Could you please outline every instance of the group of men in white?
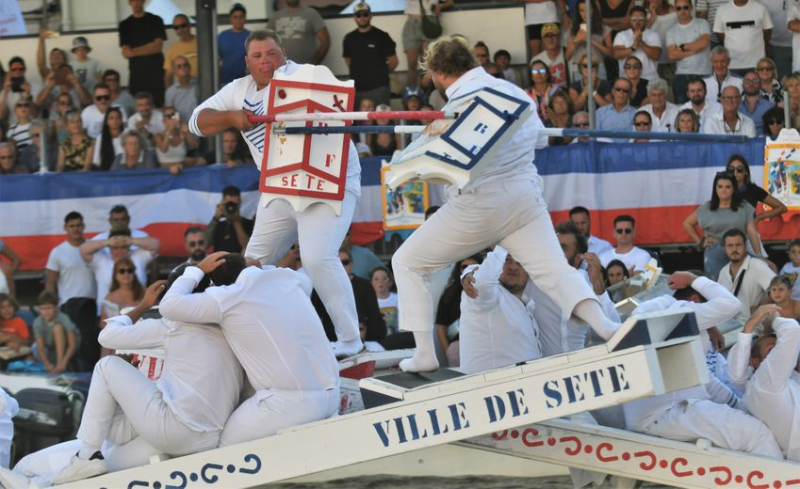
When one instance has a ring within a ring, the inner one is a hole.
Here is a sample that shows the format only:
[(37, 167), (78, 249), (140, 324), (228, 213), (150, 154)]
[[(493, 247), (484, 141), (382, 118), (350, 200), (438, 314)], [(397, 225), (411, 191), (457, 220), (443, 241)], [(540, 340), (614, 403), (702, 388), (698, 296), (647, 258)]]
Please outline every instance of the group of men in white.
[[(106, 357), (97, 364), (78, 436), (77, 453), (48, 473), (25, 472), (25, 464), (0, 473), (0, 480), (10, 487), (25, 486), (33, 475), (56, 485), (143, 463), (142, 454), (161, 453), (178, 456), (273, 435), (282, 428), (335, 416), (340, 402), (337, 356), (361, 351), (352, 290), (336, 253), (349, 225), (358, 195), (359, 165), (352, 149), (344, 200), (340, 215), (324, 204), (297, 211), (284, 200), (262, 200), (245, 256), (214, 252), (196, 266), (180, 266), (167, 280), (150, 285), (141, 303), (129, 313), (109, 319), (99, 338), (102, 345), (114, 349), (165, 348), (163, 376), (153, 384), (121, 357)], [(600, 258), (589, 250), (586, 234), (569, 222), (553, 228), (542, 194), (542, 181), (532, 164), (540, 121), (532, 103), (529, 116), (491, 161), (471, 176), (470, 181), (404, 243), (393, 259), (403, 328), (413, 332), (417, 349), (400, 367), (412, 373), (438, 368), (433, 342), (433, 309), (426, 277), (450, 263), (496, 244), (483, 264), (467, 268), (462, 276), (461, 370), (473, 373), (583, 348), (590, 327), (603, 340), (611, 339), (621, 322), (604, 286)], [(774, 310), (763, 307), (747, 325), (729, 365), (730, 375), (702, 386), (628, 403), (624, 408), (627, 429), (679, 440), (709, 439), (719, 447), (800, 461), (800, 377), (796, 371), (800, 352), (800, 326), (795, 320), (768, 320), (777, 337), (748, 335)], [(288, 61), (275, 33), (255, 30), (246, 41), (246, 60), (251, 75), (233, 82), (196, 109), (189, 124), (193, 132), (206, 137), (233, 126), (243, 132), (256, 162), (262, 161), (264, 126), (247, 120), (264, 97), (274, 72), (290, 72), (298, 66)], [(430, 44), (423, 65), (451, 101), (489, 86), (519, 100), (530, 100), (521, 89), (491, 76), (478, 66), (465, 39), (446, 36)], [(707, 331), (740, 313), (740, 302), (720, 284), (687, 272), (675, 272), (668, 282), (676, 294), (643, 303), (634, 313), (690, 307), (695, 314), (705, 348), (711, 348)], [(332, 348), (309, 298), (313, 284), (333, 319), (339, 341)], [(306, 274), (271, 266), (298, 237)], [(139, 320), (158, 301), (163, 318)], [(744, 392), (744, 403), (730, 401), (736, 390)]]

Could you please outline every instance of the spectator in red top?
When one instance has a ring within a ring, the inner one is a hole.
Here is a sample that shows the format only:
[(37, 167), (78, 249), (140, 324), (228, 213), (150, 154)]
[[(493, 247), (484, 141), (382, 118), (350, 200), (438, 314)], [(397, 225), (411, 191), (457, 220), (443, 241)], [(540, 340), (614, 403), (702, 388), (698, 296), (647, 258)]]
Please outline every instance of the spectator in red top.
[(0, 345), (7, 345), (18, 351), (21, 346), (29, 346), (31, 342), (29, 329), (24, 320), (16, 315), (19, 308), (15, 300), (10, 296), (6, 294), (0, 294)]

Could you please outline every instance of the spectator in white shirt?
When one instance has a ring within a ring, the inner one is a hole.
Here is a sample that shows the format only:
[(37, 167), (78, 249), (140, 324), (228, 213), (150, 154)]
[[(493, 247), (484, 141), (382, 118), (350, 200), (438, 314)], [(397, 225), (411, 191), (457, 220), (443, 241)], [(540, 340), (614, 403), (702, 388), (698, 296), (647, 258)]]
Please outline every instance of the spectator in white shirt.
[(764, 299), (768, 293), (771, 281), (775, 276), (775, 272), (771, 270), (766, 261), (749, 256), (746, 251), (746, 236), (741, 230), (733, 228), (723, 235), (723, 245), (729, 262), (721, 269), (718, 280), (721, 285), (734, 294), (741, 304), (741, 310), (736, 319), (743, 322), (750, 318), (752, 312)]
[(681, 106), (680, 110), (687, 109), (693, 110), (699, 119), (700, 123), (700, 131), (702, 131), (708, 118), (714, 114), (722, 112), (722, 107), (718, 102), (710, 101), (706, 98), (707, 93), (705, 81), (699, 78), (694, 78), (689, 80), (687, 87), (687, 95), (690, 100)]
[[(94, 104), (88, 106), (81, 111), (81, 116), (84, 128), (86, 129), (87, 135), (94, 139), (98, 139), (102, 135), (102, 131), (106, 112), (112, 105), (110, 88), (104, 84), (96, 84), (93, 91)], [(126, 112), (122, 109), (122, 114), (123, 122), (127, 120)], [(116, 103), (112, 104), (117, 107)]]
[(792, 60), (791, 71), (794, 72), (800, 71), (800, 2), (790, 2), (787, 17), (787, 25), (788, 29), (792, 34)]
[(719, 40), (730, 51), (732, 71), (742, 75), (746, 69), (754, 69), (759, 59), (766, 55), (766, 46), (771, 37), (773, 25), (769, 11), (761, 2), (754, 0), (732, 0), (719, 8), (712, 28)]
[(739, 111), (740, 104), (742, 98), (739, 89), (734, 86), (728, 86), (723, 89), (721, 98), (723, 110), (722, 112), (718, 112), (706, 120), (702, 131), (707, 134), (719, 134), (742, 135), (749, 137), (756, 137), (756, 127), (754, 121)]
[(650, 114), (652, 119), (652, 125), (650, 130), (653, 132), (676, 132), (674, 125), (677, 116), (679, 112), (678, 106), (668, 101), (668, 83), (664, 80), (660, 78), (656, 78), (648, 83), (648, 97), (650, 103), (641, 107), (640, 110), (644, 110)]
[(642, 63), (641, 78), (648, 80), (658, 78), (657, 63), (662, 51), (661, 39), (657, 32), (646, 28), (647, 18), (647, 12), (643, 7), (635, 6), (630, 11), (631, 28), (618, 33), (613, 44), (613, 57), (619, 60), (619, 67), (620, 73), (624, 73), (623, 65), (628, 57), (632, 55), (637, 57)]
[(676, 62), (676, 73), (673, 79), (673, 89), (676, 103), (681, 104), (687, 102), (686, 90), (689, 79), (696, 76), (705, 77), (712, 71), (709, 59), (709, 49), (711, 30), (708, 22), (704, 19), (692, 17), (692, 0), (675, 0), (675, 8), (679, 22), (667, 31), (666, 37), (667, 55), (670, 60)]
[(623, 262), (628, 268), (631, 275), (645, 271), (647, 265), (652, 257), (647, 251), (638, 247), (634, 246), (635, 234), (635, 219), (629, 215), (619, 215), (614, 220), (614, 230), (617, 246), (610, 251), (603, 254), (600, 258), (603, 265), (607, 265), (612, 260), (617, 259)]
[(128, 130), (136, 131), (148, 144), (149, 149), (154, 147), (154, 135), (165, 131), (165, 126), (162, 111), (153, 108), (153, 96), (147, 92), (141, 92), (136, 94), (136, 113), (130, 117), (127, 123)]
[(576, 206), (569, 211), (569, 218), (576, 227), (587, 237), (588, 243), (588, 252), (598, 255), (611, 251), (613, 248), (609, 242), (595, 236), (591, 232), (591, 222), (590, 213), (587, 208), (580, 206)]
[(730, 54), (727, 48), (723, 46), (716, 46), (711, 52), (711, 64), (713, 71), (712, 75), (704, 78), (704, 82), (706, 83), (707, 97), (710, 101), (721, 102), (722, 90), (728, 86), (736, 86), (740, 91), (742, 90), (743, 82), (741, 77), (731, 73), (729, 69), (730, 61)]

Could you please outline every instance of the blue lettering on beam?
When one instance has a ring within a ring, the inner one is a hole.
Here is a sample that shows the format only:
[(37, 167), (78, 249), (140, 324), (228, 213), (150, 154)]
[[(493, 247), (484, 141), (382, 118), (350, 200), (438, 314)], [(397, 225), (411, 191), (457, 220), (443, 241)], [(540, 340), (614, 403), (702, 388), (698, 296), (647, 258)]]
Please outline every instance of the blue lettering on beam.
[(625, 377), (625, 366), (621, 364), (615, 366), (611, 366), (545, 382), (543, 386), (543, 393), (546, 399), (546, 405), (549, 410), (567, 404), (573, 404), (584, 401), (588, 398), (598, 398), (609, 393), (616, 393), (630, 389), (630, 385)]
[(413, 413), (386, 420), (373, 423), (373, 427), (383, 446), (398, 445), (423, 439), (469, 428), (470, 424), (466, 411), (465, 403), (461, 402), (452, 404), (443, 409), (430, 409), (418, 417), (418, 413)]
[(485, 123), (479, 122), (475, 127), (473, 130), (480, 133), (480, 134), (484, 134), (486, 131), (488, 127)]
[(504, 419), (507, 411), (506, 404), (510, 407), (511, 418), (514, 418), (522, 415), (526, 415), (530, 412), (525, 404), (524, 392), (522, 388), (505, 393), (507, 400), (501, 396), (495, 395), (488, 396), (484, 398), (490, 424)]

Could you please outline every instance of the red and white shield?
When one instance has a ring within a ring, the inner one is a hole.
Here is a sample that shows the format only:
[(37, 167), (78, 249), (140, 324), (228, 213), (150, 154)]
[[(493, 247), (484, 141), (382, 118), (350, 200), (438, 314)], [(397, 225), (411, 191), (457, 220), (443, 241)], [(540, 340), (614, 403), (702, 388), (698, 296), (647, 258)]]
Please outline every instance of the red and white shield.
[[(339, 214), (345, 190), (350, 141), (349, 134), (273, 135), (273, 127), (310, 127), (351, 125), (350, 121), (330, 121), (276, 122), (266, 124), (265, 146), (259, 190), (272, 198), (282, 198), (290, 202), (297, 211), (301, 211), (310, 205), (319, 202), (327, 203)], [(331, 113), (352, 111), (355, 91), (353, 81), (341, 82), (324, 66), (303, 65), (291, 75), (279, 74), (270, 82), (267, 114), (296, 113)]]

